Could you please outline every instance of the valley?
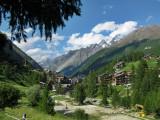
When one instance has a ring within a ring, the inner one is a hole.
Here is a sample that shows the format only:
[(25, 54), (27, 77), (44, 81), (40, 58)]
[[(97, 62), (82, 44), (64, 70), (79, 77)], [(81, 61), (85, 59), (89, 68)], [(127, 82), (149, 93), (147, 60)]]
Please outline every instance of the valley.
[[(160, 54), (159, 50), (160, 44), (160, 39), (152, 39), (149, 37), (148, 39), (138, 40), (140, 41), (134, 40), (130, 43), (119, 42), (110, 47), (103, 48), (93, 53), (80, 64), (71, 70), (75, 70), (69, 76), (69, 71), (66, 76), (63, 72), (57, 72), (49, 70), (44, 70), (35, 63), (30, 61), (34, 61), (23, 53), (23, 61), (21, 57), (22, 64), (12, 57), (6, 58), (6, 53), (1, 57), (0, 72), (0, 84), (2, 88), (0, 91), (1, 93), (5, 92), (9, 95), (9, 92), (7, 93), (7, 89), (16, 90), (18, 96), (14, 98), (16, 102), (11, 104), (5, 103), (0, 105), (5, 108), (0, 111), (0, 119), (7, 120), (17, 120), (21, 119), (24, 113), (27, 115), (27, 119), (34, 120), (45, 120), (43, 119), (52, 120), (50, 119), (59, 120), (77, 120), (81, 119), (92, 120), (117, 120), (121, 119), (128, 120), (154, 120), (158, 119), (159, 113), (159, 85), (160, 81), (159, 76)], [(21, 52), (15, 52), (16, 56), (22, 56)], [(0, 100), (5, 100), (9, 101), (10, 98), (5, 98), (5, 96)]]

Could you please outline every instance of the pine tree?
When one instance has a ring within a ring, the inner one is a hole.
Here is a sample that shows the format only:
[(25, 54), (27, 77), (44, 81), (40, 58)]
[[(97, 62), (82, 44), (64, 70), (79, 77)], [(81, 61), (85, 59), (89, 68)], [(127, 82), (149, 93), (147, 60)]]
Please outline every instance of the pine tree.
[(85, 101), (86, 96), (84, 88), (82, 84), (78, 84), (75, 86), (74, 93), (74, 97), (76, 101), (80, 104), (83, 104), (84, 99)]
[(55, 104), (54, 100), (49, 96), (49, 91), (47, 87), (43, 90), (42, 94), (41, 99), (39, 103), (39, 106), (40, 110), (46, 113), (53, 115), (55, 114), (54, 108)]
[(133, 89), (132, 98), (133, 96), (132, 100), (133, 104), (142, 104), (144, 101), (144, 97), (143, 90), (142, 86), (144, 77), (147, 69), (148, 67), (147, 63), (145, 62), (147, 61), (141, 60), (139, 64), (137, 69), (136, 70), (135, 75), (135, 79), (133, 81), (133, 86), (132, 87)]
[(97, 73), (93, 72), (92, 73), (91, 72), (87, 78), (87, 89), (86, 87), (87, 91), (87, 96), (91, 97), (92, 98), (96, 96), (97, 89), (96, 86), (96, 74)]
[(119, 93), (116, 88), (115, 88), (113, 92), (112, 98), (112, 102), (111, 102), (114, 108), (115, 108), (120, 105), (121, 101), (121, 99)]
[(49, 93), (47, 88), (45, 88), (42, 92), (42, 96), (40, 101), (39, 104), (40, 110), (42, 110), (42, 111), (47, 113), (47, 104)]
[(102, 99), (102, 103), (103, 105), (107, 105), (108, 103), (108, 99), (107, 101), (108, 95), (108, 84), (103, 80), (102, 80), (99, 87), (99, 94), (101, 95)]

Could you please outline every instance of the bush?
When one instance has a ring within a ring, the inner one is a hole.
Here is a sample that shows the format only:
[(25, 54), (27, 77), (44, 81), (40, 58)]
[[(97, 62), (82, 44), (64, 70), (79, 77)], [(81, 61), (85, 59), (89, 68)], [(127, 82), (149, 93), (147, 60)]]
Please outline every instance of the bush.
[(48, 97), (47, 106), (47, 113), (53, 115), (55, 114), (54, 105), (55, 107), (55, 101), (52, 99), (54, 98)]
[(84, 110), (78, 109), (75, 111), (75, 116), (76, 120), (88, 120), (88, 114), (86, 114)]
[(156, 113), (158, 117), (159, 115), (160, 117), (160, 89), (153, 91), (147, 94), (146, 98), (145, 99), (144, 105), (145, 111), (147, 114), (152, 113)]
[(36, 85), (35, 85), (29, 89), (27, 93), (27, 96), (29, 101), (31, 105), (31, 106), (35, 106), (39, 104), (38, 103), (40, 99), (40, 86)]
[(156, 111), (156, 117), (159, 118), (160, 118), (160, 109), (159, 107)]
[(6, 107), (12, 107), (18, 104), (18, 99), (20, 99), (21, 95), (20, 96), (20, 91), (12, 86), (11, 86), (7, 84), (2, 84), (1, 82), (0, 87), (0, 108), (4, 109)]
[(121, 106), (122, 106), (128, 109), (129, 108), (131, 107), (131, 97), (129, 95), (128, 97), (126, 96), (124, 97), (122, 97), (121, 100)]

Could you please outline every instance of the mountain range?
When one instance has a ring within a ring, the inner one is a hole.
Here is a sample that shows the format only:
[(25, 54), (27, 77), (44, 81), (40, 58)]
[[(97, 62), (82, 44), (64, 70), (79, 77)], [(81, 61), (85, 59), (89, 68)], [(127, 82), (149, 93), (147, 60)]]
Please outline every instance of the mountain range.
[(65, 70), (63, 69), (71, 70), (83, 63), (84, 61), (97, 52), (102, 49), (108, 46), (109, 46), (105, 40), (102, 40), (99, 44), (95, 44), (88, 46), (90, 47), (83, 48), (76, 50), (71, 51), (66, 54), (65, 54), (54, 59), (54, 61), (50, 62), (53, 64), (49, 64), (52, 66), (50, 68), (55, 71), (59, 72)]
[[(145, 48), (148, 47), (152, 47), (152, 49), (157, 48), (155, 47), (160, 47), (159, 41), (160, 35), (160, 26), (158, 25), (153, 25), (151, 26), (141, 27), (119, 40), (117, 40), (113, 39), (109, 44), (106, 40), (102, 40), (101, 43), (93, 45), (90, 45), (92, 46), (86, 48), (82, 48), (78, 50), (71, 51), (67, 54), (58, 57), (51, 62), (51, 69), (62, 73), (68, 76), (75, 76), (81, 74), (85, 74), (89, 73), (89, 72), (99, 68), (106, 64), (108, 62), (109, 62), (114, 58), (123, 54), (129, 53), (129, 52), (138, 50), (145, 51)], [(155, 41), (156, 39), (156, 43)], [(158, 43), (157, 41), (158, 39)]]

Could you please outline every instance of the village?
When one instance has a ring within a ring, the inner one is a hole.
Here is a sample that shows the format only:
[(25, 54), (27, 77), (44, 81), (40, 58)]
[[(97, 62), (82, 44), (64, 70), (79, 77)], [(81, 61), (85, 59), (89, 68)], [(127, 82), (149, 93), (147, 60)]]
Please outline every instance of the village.
[[(114, 65), (115, 72), (111, 74), (112, 73), (108, 74), (110, 73), (105, 73), (101, 75), (97, 76), (97, 85), (99, 85), (100, 84), (102, 80), (107, 81), (105, 82), (114, 86), (115, 85), (130, 85), (130, 82), (131, 72), (122, 71), (121, 69), (125, 66), (125, 63), (122, 61), (121, 61)], [(64, 88), (66, 92), (72, 88), (72, 87), (78, 83), (79, 83), (84, 79), (83, 75), (82, 77), (78, 77), (77, 79), (77, 77), (71, 78), (67, 77), (64, 75), (60, 73), (54, 72), (47, 70), (46, 69), (47, 81), (48, 83), (47, 84), (50, 86), (52, 86), (52, 91), (56, 91), (55, 85), (57, 84), (61, 84), (63, 88)], [(43, 86), (47, 83), (41, 81), (40, 84)]]
[[(123, 85), (127, 87), (129, 87), (131, 86), (131, 82), (130, 80), (132, 76), (132, 71), (126, 71), (122, 69), (125, 67), (125, 61), (119, 61), (113, 66), (114, 72), (112, 73), (105, 73), (101, 74), (96, 77), (96, 83), (98, 87), (102, 81), (105, 81), (106, 84), (111, 84), (113, 86)], [(62, 85), (62, 86), (65, 91), (65, 93), (73, 89), (73, 85), (74, 86), (78, 83), (82, 82), (85, 77), (83, 76), (85, 75), (80, 75), (77, 77), (73, 77), (71, 78), (66, 76), (61, 73), (55, 72), (56, 71), (45, 70), (47, 77), (47, 83), (46, 83), (42, 81), (39, 83), (43, 86), (47, 84), (50, 86), (53, 86), (51, 87), (52, 91), (56, 91), (56, 84), (58, 84)], [(159, 56), (155, 56), (150, 54), (147, 54), (142, 57), (143, 60), (147, 61), (152, 59), (159, 60), (160, 60), (160, 58)]]
[(160, 7), (160, 0), (131, 0), (80, 0), (0, 0), (0, 91), (0, 120), (160, 120), (160, 29), (160, 19), (159, 15)]

